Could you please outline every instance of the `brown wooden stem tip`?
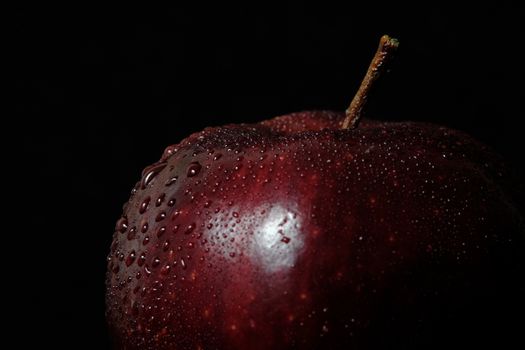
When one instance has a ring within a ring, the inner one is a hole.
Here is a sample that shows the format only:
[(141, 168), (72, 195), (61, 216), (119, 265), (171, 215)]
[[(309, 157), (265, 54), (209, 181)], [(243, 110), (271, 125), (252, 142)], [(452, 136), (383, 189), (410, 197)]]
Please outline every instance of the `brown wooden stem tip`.
[(399, 44), (398, 40), (390, 37), (387, 35), (383, 35), (380, 40), (379, 46), (372, 60), (365, 76), (358, 90), (346, 112), (346, 116), (342, 125), (342, 129), (352, 129), (356, 127), (361, 117), (362, 111), (366, 103), (369, 92), (374, 82), (380, 75), (393, 53), (397, 48)]

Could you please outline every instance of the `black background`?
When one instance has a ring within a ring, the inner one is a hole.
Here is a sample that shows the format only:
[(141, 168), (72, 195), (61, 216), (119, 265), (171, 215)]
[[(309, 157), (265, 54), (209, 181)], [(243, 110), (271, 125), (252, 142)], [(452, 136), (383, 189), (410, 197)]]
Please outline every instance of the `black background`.
[(31, 272), (23, 275), (18, 292), (23, 299), (22, 321), (40, 343), (58, 348), (105, 349), (108, 345), (104, 316), (105, 261), (116, 219), (143, 167), (157, 160), (165, 147), (206, 126), (242, 122), (252, 122), (299, 110), (318, 109), (344, 110), (357, 88), (382, 34), (387, 33), (400, 39), (400, 49), (389, 73), (376, 85), (366, 114), (376, 119), (428, 121), (464, 130), (496, 149), (523, 175), (525, 143), (520, 125), (523, 114), (523, 34), (518, 3), (499, 1), (462, 8), (440, 2), (407, 5), (345, 4), (290, 2), (274, 7), (267, 4), (230, 5), (222, 2), (210, 5), (199, 2), (169, 7), (70, 5), (31, 7), (16, 10), (14, 27), (16, 71), (16, 150), (22, 150), (25, 167), (14, 172), (27, 185), (28, 193), (19, 196), (30, 205), (24, 219), (26, 229), (19, 233)]

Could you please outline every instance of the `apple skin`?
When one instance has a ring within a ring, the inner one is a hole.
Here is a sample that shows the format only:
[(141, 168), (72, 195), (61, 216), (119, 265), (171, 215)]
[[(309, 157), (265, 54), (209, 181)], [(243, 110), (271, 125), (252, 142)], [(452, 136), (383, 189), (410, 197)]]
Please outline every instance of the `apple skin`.
[(108, 323), (117, 349), (319, 349), (430, 348), (463, 344), (513, 344), (521, 327), (515, 320), (523, 315), (524, 247), (523, 219), (515, 204), (516, 184), (498, 156), (462, 132), (427, 124), (409, 122), (391, 123), (363, 120), (356, 130), (339, 130), (345, 114), (333, 112), (299, 112), (259, 123), (209, 128), (167, 148), (159, 162), (145, 169), (116, 227), (108, 263), (106, 304)]

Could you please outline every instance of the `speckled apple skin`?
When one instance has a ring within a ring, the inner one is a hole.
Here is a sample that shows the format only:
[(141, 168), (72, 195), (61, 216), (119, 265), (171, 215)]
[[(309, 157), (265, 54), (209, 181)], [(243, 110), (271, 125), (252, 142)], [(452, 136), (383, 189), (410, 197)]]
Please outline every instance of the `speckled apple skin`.
[(340, 130), (344, 114), (332, 112), (299, 112), (259, 123), (208, 128), (167, 149), (158, 163), (146, 168), (117, 224), (108, 260), (107, 289), (107, 318), (116, 349), (326, 349), (429, 348), (434, 346), (496, 341), (488, 332), (496, 330), (511, 339), (516, 329), (500, 323), (509, 313), (523, 311), (523, 304), (514, 304), (523, 298), (523, 221), (513, 202), (515, 185), (500, 158), (486, 147), (461, 132), (433, 125), (409, 122), (391, 123), (363, 120), (356, 130)]

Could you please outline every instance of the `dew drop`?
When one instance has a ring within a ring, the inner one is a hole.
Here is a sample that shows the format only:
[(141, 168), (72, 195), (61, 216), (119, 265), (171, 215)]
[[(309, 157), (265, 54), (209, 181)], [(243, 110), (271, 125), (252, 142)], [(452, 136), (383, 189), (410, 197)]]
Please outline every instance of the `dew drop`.
[(145, 213), (148, 208), (151, 199), (148, 195), (143, 201), (140, 206), (139, 211), (140, 215), (141, 214)]
[(165, 186), (170, 186), (176, 182), (178, 178), (178, 176), (174, 176), (170, 178), (165, 182)]
[(160, 163), (154, 164), (144, 169), (143, 174), (143, 176), (141, 182), (141, 189), (145, 189), (147, 186), (158, 174), (161, 171), (167, 166), (166, 162), (162, 162)]
[(215, 160), (215, 161), (221, 158), (222, 156), (222, 154), (218, 153), (214, 156), (213, 160)]
[(117, 221), (115, 230), (121, 233), (125, 233), (128, 227), (128, 221), (126, 217), (124, 216)]
[(132, 227), (129, 231), (127, 237), (128, 240), (131, 240), (135, 238), (136, 231), (136, 227)]
[(165, 219), (166, 218), (166, 214), (165, 212), (161, 212), (156, 216), (155, 221), (158, 222), (159, 222)]
[(189, 234), (194, 231), (194, 230), (196, 226), (196, 224), (195, 223), (191, 223), (191, 224), (187, 226), (184, 232), (184, 234)]
[(185, 262), (184, 259), (181, 259), (180, 262), (183, 269), (186, 269), (187, 267)]
[(153, 259), (152, 263), (152, 267), (157, 267), (160, 263), (160, 259), (156, 257), (156, 258)]
[(163, 159), (167, 159), (177, 152), (177, 148), (173, 145), (169, 145), (171, 146), (166, 147), (163, 153), (162, 158)]
[(146, 245), (148, 244), (150, 240), (149, 236), (145, 236), (142, 243), (144, 244), (142, 245)]
[(157, 199), (155, 203), (156, 207), (159, 207), (163, 202), (165, 198), (165, 193), (162, 193)]
[(132, 302), (131, 308), (131, 312), (132, 316), (136, 317), (137, 315), (138, 317), (139, 309), (138, 304), (135, 300), (134, 302)]
[(191, 162), (189, 166), (187, 172), (187, 176), (189, 177), (193, 177), (199, 174), (200, 171), (202, 167), (199, 162)]
[(144, 222), (141, 227), (141, 232), (143, 233), (147, 232), (149, 226), (147, 222)]
[(165, 232), (166, 231), (166, 227), (163, 226), (159, 228), (156, 233), (157, 237), (161, 237)]
[(286, 244), (287, 244), (292, 240), (288, 237), (284, 236), (281, 238), (281, 241), (285, 243)]
[(167, 275), (169, 273), (170, 269), (171, 268), (169, 264), (167, 264), (161, 268), (160, 273), (163, 275)]
[(173, 207), (176, 201), (174, 200), (176, 199), (170, 199), (167, 204), (169, 207)]
[(128, 256), (126, 259), (125, 263), (128, 268), (135, 260), (136, 256), (136, 255), (135, 251), (133, 250)]
[(146, 258), (146, 257), (145, 253), (142, 253), (139, 258), (137, 262), (138, 266), (143, 266), (145, 262)]

